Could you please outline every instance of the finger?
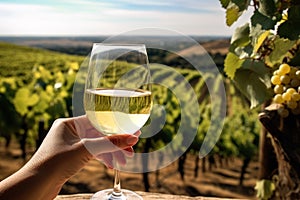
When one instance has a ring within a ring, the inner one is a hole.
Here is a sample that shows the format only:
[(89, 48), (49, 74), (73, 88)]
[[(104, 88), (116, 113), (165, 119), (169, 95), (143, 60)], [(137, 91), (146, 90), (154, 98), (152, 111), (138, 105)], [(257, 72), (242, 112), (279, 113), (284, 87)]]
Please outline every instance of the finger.
[(115, 159), (119, 164), (124, 166), (126, 163), (125, 154), (124, 156), (123, 151), (117, 151), (112, 153), (114, 158), (115, 158)]
[(74, 117), (73, 119), (75, 126), (77, 132), (81, 139), (82, 138), (93, 138), (97, 137), (104, 136), (103, 133), (100, 132), (96, 129), (94, 127), (88, 119), (86, 115), (82, 115), (84, 116)]
[(139, 129), (138, 131), (133, 134), (138, 137), (142, 134), (142, 133)]
[(124, 156), (132, 157), (134, 155), (134, 151), (132, 147), (130, 147), (125, 149), (124, 148), (123, 153), (126, 155)]
[(92, 155), (98, 155), (102, 153), (105, 153), (118, 151), (122, 149), (126, 149), (132, 146), (137, 143), (138, 139), (138, 137), (134, 135), (124, 134), (117, 134), (119, 135), (114, 135), (97, 138), (85, 138), (81, 140), (83, 144), (89, 151)]
[(107, 167), (111, 169), (113, 169), (113, 155), (110, 153), (104, 153), (106, 154), (101, 154), (95, 157), (99, 160), (102, 161), (103, 164)]
[(119, 135), (114, 135), (108, 136), (108, 138), (110, 141), (112, 143), (117, 146), (121, 149), (125, 149), (136, 144), (138, 140), (138, 137), (136, 135), (126, 134), (117, 134)]
[(107, 166), (107, 167), (112, 169), (114, 167), (113, 160), (115, 159), (119, 164), (124, 165), (126, 164), (126, 156), (132, 157), (134, 151), (132, 147), (130, 147), (130, 148), (112, 153), (108, 153), (102, 154), (96, 156), (96, 159), (100, 161)]

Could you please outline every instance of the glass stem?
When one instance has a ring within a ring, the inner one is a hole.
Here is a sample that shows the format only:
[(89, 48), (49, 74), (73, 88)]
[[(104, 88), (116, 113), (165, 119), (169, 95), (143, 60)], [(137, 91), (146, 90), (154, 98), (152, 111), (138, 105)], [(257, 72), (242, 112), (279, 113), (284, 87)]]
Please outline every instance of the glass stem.
[(114, 170), (114, 185), (113, 189), (112, 196), (116, 197), (120, 197), (122, 194), (121, 189), (120, 174), (119, 170), (115, 169)]

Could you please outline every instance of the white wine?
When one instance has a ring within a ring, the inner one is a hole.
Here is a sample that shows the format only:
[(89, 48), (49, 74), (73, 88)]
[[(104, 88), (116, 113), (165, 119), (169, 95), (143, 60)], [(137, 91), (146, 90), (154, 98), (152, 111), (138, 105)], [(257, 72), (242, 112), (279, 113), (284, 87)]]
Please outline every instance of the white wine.
[(93, 125), (98, 130), (105, 134), (117, 134), (122, 133), (133, 134), (138, 130), (145, 124), (149, 117), (152, 106), (152, 101), (151, 92), (142, 90), (111, 89), (89, 89), (91, 90), (86, 90), (84, 98), (86, 114), (89, 119)]

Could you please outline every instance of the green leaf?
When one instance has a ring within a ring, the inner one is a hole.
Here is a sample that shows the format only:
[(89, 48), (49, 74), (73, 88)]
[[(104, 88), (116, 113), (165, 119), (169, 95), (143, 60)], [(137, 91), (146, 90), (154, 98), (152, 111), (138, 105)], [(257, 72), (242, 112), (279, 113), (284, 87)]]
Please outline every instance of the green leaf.
[(39, 101), (35, 107), (34, 108), (35, 111), (39, 113), (41, 113), (45, 112), (48, 107), (49, 107), (49, 103), (45, 101)]
[(1, 94), (0, 95), (0, 103), (1, 107), (0, 118), (0, 127), (1, 133), (2, 135), (9, 134), (12, 132), (18, 131), (20, 128), (21, 120), (20, 116), (16, 111), (13, 104), (12, 103), (8, 98)]
[(49, 105), (46, 112), (50, 114), (52, 116), (56, 118), (60, 117), (61, 116), (65, 116), (66, 114), (66, 105), (64, 101), (62, 100), (56, 100), (55, 102), (54, 100), (50, 106)]
[(297, 6), (296, 5), (291, 7), (290, 8), (288, 11), (288, 17), (289, 19), (293, 19), (293, 21), (299, 21), (300, 19), (300, 7), (299, 2)]
[(53, 101), (53, 96), (49, 95), (46, 91), (40, 91), (39, 95), (40, 99), (38, 103), (35, 105), (34, 110), (39, 113), (44, 113), (49, 106), (50, 106), (52, 101)]
[(250, 30), (249, 24), (247, 22), (246, 24), (240, 27), (236, 28), (231, 40), (231, 45), (229, 49), (229, 51), (234, 53), (235, 54), (241, 59), (247, 57), (252, 54), (253, 49), (251, 45), (250, 46), (251, 41), (249, 36)]
[(273, 194), (273, 193), (275, 189), (275, 185), (272, 181), (264, 179), (263, 180), (257, 181), (255, 187), (256, 192), (257, 190), (257, 197), (260, 199), (265, 200), (270, 199)]
[(229, 27), (230, 26), (235, 22), (236, 22), (240, 15), (239, 8), (237, 5), (233, 4), (232, 4), (227, 8), (226, 13), (226, 23)]
[(236, 85), (239, 89), (249, 100), (251, 104), (251, 108), (253, 108), (261, 104), (267, 100), (271, 98), (272, 94), (271, 89), (271, 84), (269, 74), (270, 74), (270, 70), (262, 61), (258, 61), (247, 59), (248, 60), (243, 60), (243, 62), (241, 66), (236, 70), (235, 75), (233, 79)]
[(299, 39), (300, 33), (300, 23), (297, 24), (290, 20), (287, 20), (278, 27), (278, 35), (281, 37), (286, 38), (291, 40), (295, 40)]
[[(252, 45), (254, 46), (256, 44), (257, 40), (258, 37), (265, 32), (267, 31), (263, 29), (262, 30), (262, 26), (260, 24), (256, 24), (256, 26), (251, 26), (250, 32), (250, 36), (252, 39)], [(266, 30), (268, 31), (270, 30)]]
[(263, 30), (267, 30), (274, 29), (275, 25), (276, 25), (277, 21), (272, 19), (272, 18), (265, 15), (264, 15), (257, 10), (255, 11), (254, 12), (254, 13), (251, 18), (251, 25), (255, 27), (255, 26), (260, 25)]
[(219, 0), (222, 6), (222, 7), (226, 9), (229, 4), (230, 0)]
[(270, 34), (270, 31), (266, 31), (264, 32), (260, 35), (258, 36), (254, 45), (254, 47), (253, 52), (256, 53), (260, 48), (264, 42)]
[(239, 10), (240, 12), (246, 10), (248, 8), (250, 1), (251, 0), (233, 0), (231, 1), (239, 7)]
[(28, 107), (32, 106), (38, 103), (39, 99), (39, 96), (36, 94), (31, 94), (30, 90), (27, 88), (20, 88), (16, 93), (15, 97), (13, 101), (15, 107), (17, 112), (21, 114), (22, 116), (26, 114), (28, 111)]
[(247, 59), (243, 64), (241, 69), (248, 70), (250, 70), (254, 72), (260, 77), (264, 79), (264, 80), (266, 83), (266, 85), (271, 86), (271, 84), (269, 78), (263, 78), (266, 74), (267, 75), (271, 73), (271, 69), (265, 65), (266, 64), (262, 61), (253, 60)]
[(249, 23), (247, 23), (235, 29), (235, 31), (233, 35), (232, 34), (231, 42), (231, 46), (230, 48), (234, 51), (235, 48), (238, 47), (242, 47), (247, 46), (250, 42), (250, 36), (249, 38), (250, 30)]
[(278, 30), (277, 32), (279, 36), (292, 40), (296, 40), (299, 39), (300, 33), (300, 6), (292, 6), (288, 11), (288, 20), (287, 20), (283, 23), (279, 25)]
[(274, 16), (276, 11), (277, 11), (276, 7), (275, 2), (274, 0), (259, 0), (259, 12), (266, 16), (270, 17)]
[(270, 54), (270, 55), (265, 57), (265, 61), (268, 66), (273, 67), (282, 63), (284, 58), (289, 54), (289, 50), (295, 45), (295, 41), (291, 41), (287, 39), (277, 37), (274, 42), (273, 46), (273, 50)]
[(251, 106), (249, 107), (254, 108), (261, 104), (272, 97), (272, 92), (266, 83), (265, 80), (266, 77), (262, 77), (254, 71), (253, 71), (249, 69), (238, 69), (235, 73), (234, 81), (236, 85), (239, 89), (250, 101)]
[(298, 51), (294, 57), (293, 57), (289, 63), (291, 66), (300, 66), (300, 52)]
[(236, 70), (241, 67), (244, 61), (244, 60), (239, 59), (239, 57), (233, 53), (229, 52), (226, 57), (224, 64), (225, 68), (224, 66), (224, 71), (225, 71), (229, 78), (234, 79)]

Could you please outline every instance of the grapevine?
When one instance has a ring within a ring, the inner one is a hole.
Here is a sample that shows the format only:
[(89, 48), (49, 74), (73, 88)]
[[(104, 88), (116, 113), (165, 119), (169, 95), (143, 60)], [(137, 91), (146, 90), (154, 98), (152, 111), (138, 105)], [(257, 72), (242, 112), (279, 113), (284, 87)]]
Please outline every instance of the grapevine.
[[(258, 116), (266, 129), (263, 128), (260, 143), (260, 179), (268, 179), (273, 176), (274, 171), (277, 170), (276, 184), (273, 180), (267, 187), (257, 184), (257, 197), (264, 199), (274, 198), (277, 199), (299, 199), (300, 178), (299, 167), (300, 160), (299, 159), (300, 152), (299, 148), (299, 134), (300, 96), (299, 92), (300, 80), (300, 27), (300, 4), (299, 0), (251, 0), (247, 1), (239, 0), (220, 0), (221, 5), (226, 11), (226, 22), (229, 27), (251, 6), (253, 9), (253, 13), (246, 24), (236, 29), (231, 39), (231, 44), (224, 65), (224, 70), (227, 76), (232, 80), (251, 103), (251, 109), (263, 105), (264, 111)], [(276, 155), (276, 160), (272, 158), (269, 141), (271, 141), (273, 149)], [(271, 99), (275, 105), (268, 106)], [(273, 168), (275, 161), (278, 165), (277, 169)], [(272, 190), (271, 184), (275, 185)], [(267, 130), (270, 134), (267, 137)]]

